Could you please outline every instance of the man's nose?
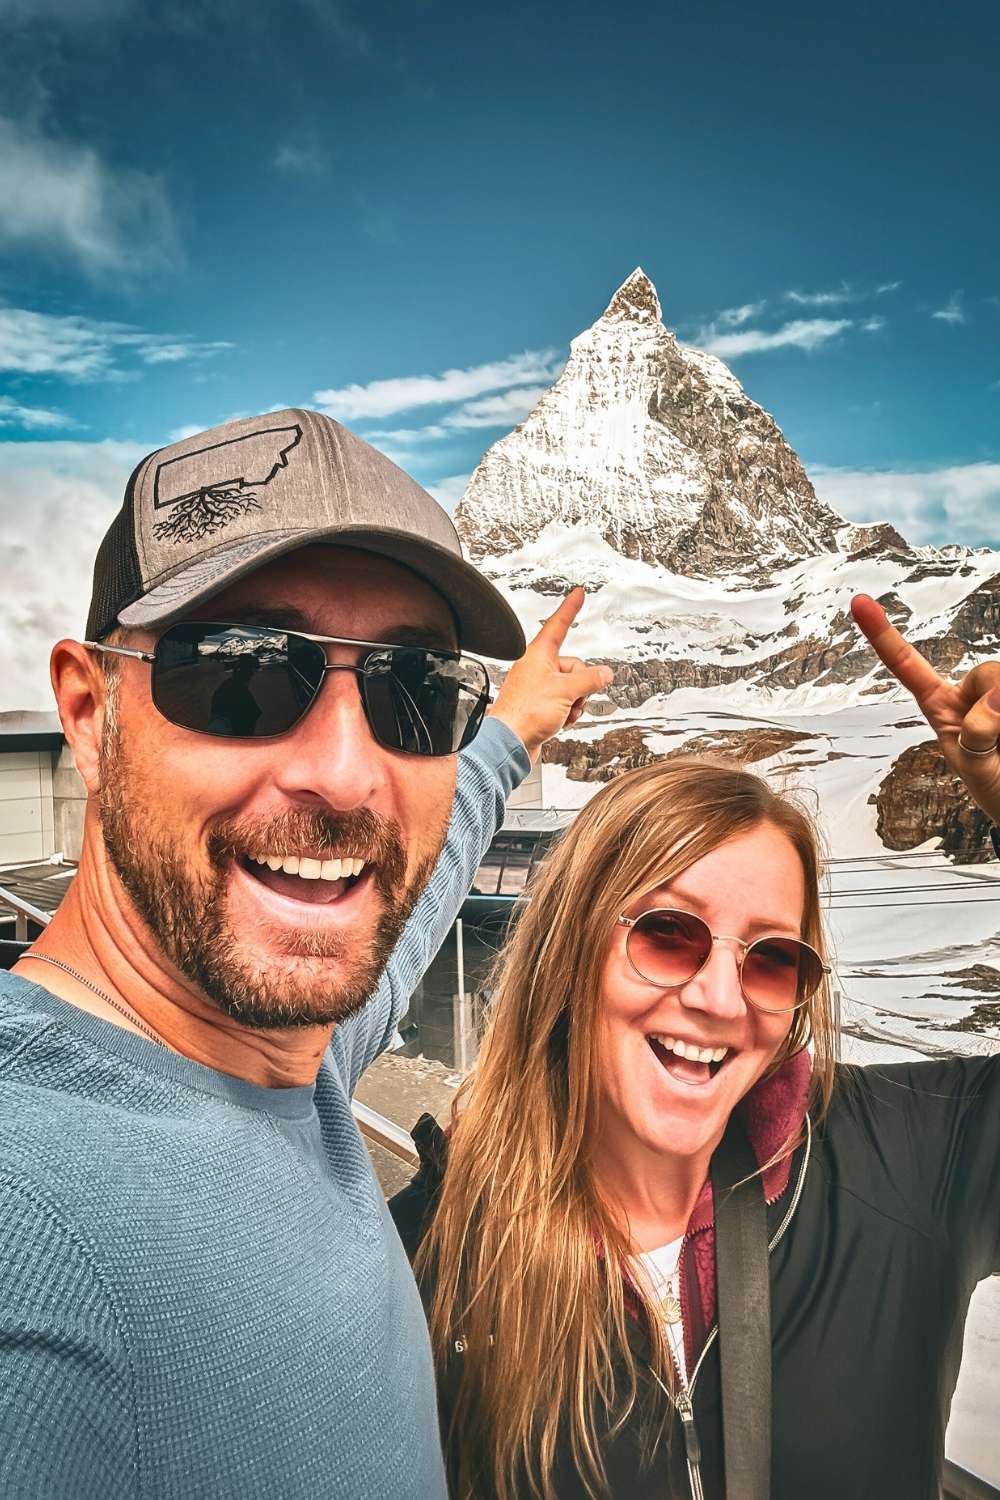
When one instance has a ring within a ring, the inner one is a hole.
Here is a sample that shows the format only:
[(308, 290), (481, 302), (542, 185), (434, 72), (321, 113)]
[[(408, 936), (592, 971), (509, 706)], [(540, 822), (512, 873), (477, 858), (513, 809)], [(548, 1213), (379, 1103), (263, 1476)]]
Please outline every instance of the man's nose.
[(373, 738), (362, 706), (359, 677), (353, 670), (339, 669), (327, 672), (316, 698), (297, 727), (275, 744), (276, 763), (275, 782), (293, 800), (304, 801), (314, 799), (342, 812), (371, 803), (384, 784), (384, 752)]
[(740, 961), (742, 950), (733, 942), (714, 942), (707, 962), (697, 975), (679, 989), (679, 999), (684, 1008), (697, 1009), (720, 1019), (731, 1020), (741, 1018), (747, 1005), (740, 984)]

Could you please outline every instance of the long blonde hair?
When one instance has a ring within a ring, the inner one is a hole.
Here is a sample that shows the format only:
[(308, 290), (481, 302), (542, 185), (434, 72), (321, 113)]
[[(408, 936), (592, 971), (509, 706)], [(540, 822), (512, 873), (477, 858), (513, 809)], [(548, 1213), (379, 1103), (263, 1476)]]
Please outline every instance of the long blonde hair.
[[(607, 1492), (600, 1436), (609, 1412), (620, 1425), (640, 1400), (642, 1372), (629, 1346), (626, 1290), (633, 1247), (600, 1193), (588, 1159), (589, 1134), (596, 1116), (602, 973), (618, 915), (637, 897), (665, 883), (727, 840), (766, 822), (787, 834), (802, 861), (806, 895), (800, 934), (823, 954), (817, 834), (807, 813), (731, 761), (684, 757), (645, 766), (614, 781), (589, 802), (545, 860), (494, 969), (491, 1015), (476, 1068), (457, 1098), (447, 1173), (416, 1271), (432, 1280), (431, 1336), (440, 1377), (453, 1373), (456, 1347), (463, 1351), (447, 1445), (456, 1500), (470, 1500), (487, 1490), (503, 1500), (529, 1495), (554, 1500), (553, 1467), (558, 1444), (567, 1439), (575, 1467), (594, 1497)], [(813, 1100), (824, 1111), (832, 1089), (836, 1029), (827, 984), (798, 1012), (774, 1066), (811, 1040), (814, 1049)], [(654, 1372), (669, 1385), (671, 1365), (657, 1318), (641, 1287), (633, 1290), (645, 1308)], [(665, 1402), (659, 1401), (652, 1447), (666, 1430)]]

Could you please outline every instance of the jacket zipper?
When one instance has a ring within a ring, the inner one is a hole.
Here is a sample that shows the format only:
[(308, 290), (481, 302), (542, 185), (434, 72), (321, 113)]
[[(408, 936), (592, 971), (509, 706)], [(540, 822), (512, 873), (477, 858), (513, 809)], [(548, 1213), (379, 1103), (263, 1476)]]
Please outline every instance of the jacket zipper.
[[(705, 1500), (701, 1477), (701, 1447), (694, 1416), (693, 1397), (695, 1385), (705, 1357), (718, 1335), (717, 1320), (710, 1330), (689, 1382), (685, 1382), (675, 1359), (674, 1362), (680, 1388), (676, 1394), (668, 1390), (655, 1372), (654, 1377), (675, 1407), (681, 1420), (692, 1500)], [(805, 1117), (806, 1129), (806, 1144), (802, 1164), (788, 1210), (768, 1244), (768, 1257), (783, 1237), (798, 1206), (811, 1151), (811, 1123), (808, 1113)], [(681, 1249), (681, 1270), (679, 1288), (683, 1305), (683, 1288), (685, 1236)]]

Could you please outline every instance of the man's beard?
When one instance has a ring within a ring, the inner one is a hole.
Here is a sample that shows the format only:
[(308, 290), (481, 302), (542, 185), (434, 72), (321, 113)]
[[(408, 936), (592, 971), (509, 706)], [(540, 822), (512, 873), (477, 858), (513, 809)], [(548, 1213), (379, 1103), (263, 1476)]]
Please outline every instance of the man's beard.
[[(132, 772), (116, 727), (111, 727), (101, 746), (99, 803), (104, 845), (123, 886), (169, 962), (224, 1012), (251, 1029), (285, 1029), (337, 1023), (359, 1010), (374, 993), (387, 961), (435, 865), (445, 835), (443, 826), (436, 848), (424, 858), (407, 883), (406, 854), (398, 824), (364, 808), (344, 813), (297, 810), (266, 819), (232, 819), (218, 825), (208, 840), (211, 873), (200, 877), (186, 867), (180, 843), (136, 795), (143, 779)], [(304, 847), (339, 849), (366, 859), (383, 905), (370, 939), (352, 942), (350, 935), (297, 932), (284, 957), (294, 960), (291, 967), (282, 966), (280, 950), (258, 959), (243, 953), (226, 911), (227, 876), (234, 863), (253, 850), (292, 854)], [(325, 959), (351, 966), (336, 991)]]

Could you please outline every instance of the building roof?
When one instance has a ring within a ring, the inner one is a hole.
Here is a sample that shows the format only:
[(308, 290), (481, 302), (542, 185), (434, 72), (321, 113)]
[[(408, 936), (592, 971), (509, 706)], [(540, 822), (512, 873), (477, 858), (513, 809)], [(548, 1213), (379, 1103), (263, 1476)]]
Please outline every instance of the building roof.
[(14, 710), (0, 712), (0, 753), (17, 751), (60, 748), (64, 740), (62, 728), (58, 715), (54, 712)]

